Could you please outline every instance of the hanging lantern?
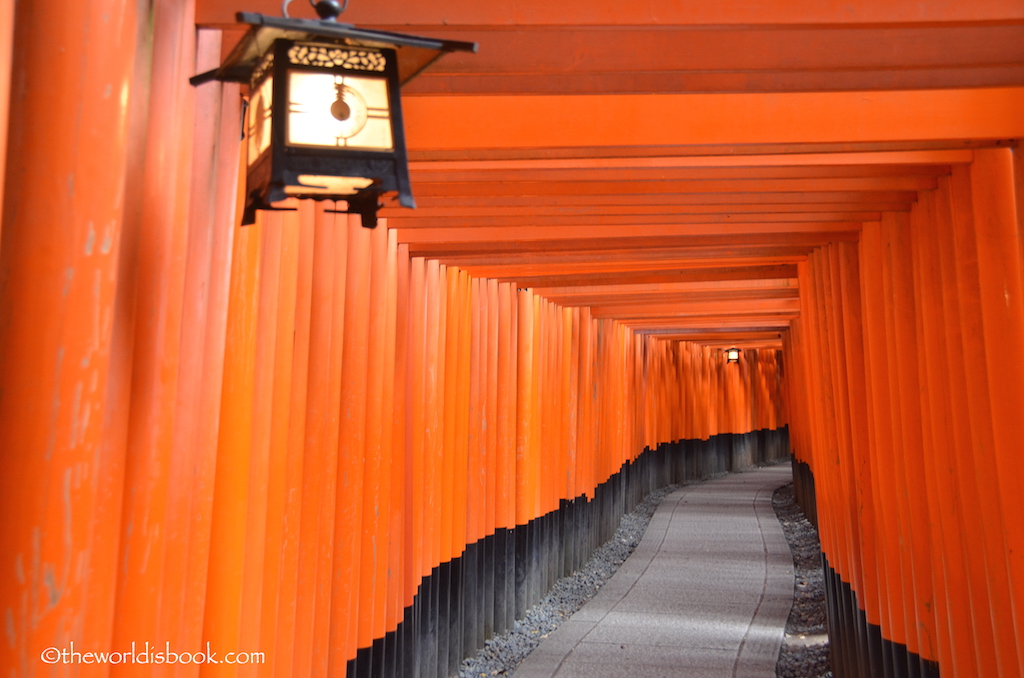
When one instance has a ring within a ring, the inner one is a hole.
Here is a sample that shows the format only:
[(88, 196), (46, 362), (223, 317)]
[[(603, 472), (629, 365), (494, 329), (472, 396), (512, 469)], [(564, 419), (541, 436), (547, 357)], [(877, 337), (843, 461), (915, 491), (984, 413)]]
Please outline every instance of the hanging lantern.
[(726, 351), (727, 359), (727, 363), (738, 363), (740, 356), (740, 349), (736, 348), (731, 348)]
[(236, 19), (252, 26), (219, 68), (191, 79), (194, 85), (214, 79), (248, 84), (249, 96), (243, 122), (246, 156), (246, 200), (242, 224), (254, 223), (256, 210), (278, 209), (272, 205), (288, 198), (345, 200), (348, 212), (360, 213), (363, 226), (375, 227), (382, 196), (393, 195), (403, 207), (415, 208), (410, 184), (399, 87), (447, 51), (476, 51), (475, 44), (360, 29), (335, 21), (340, 8), (334, 1), (315, 4), (321, 21), (272, 17), (241, 12)]

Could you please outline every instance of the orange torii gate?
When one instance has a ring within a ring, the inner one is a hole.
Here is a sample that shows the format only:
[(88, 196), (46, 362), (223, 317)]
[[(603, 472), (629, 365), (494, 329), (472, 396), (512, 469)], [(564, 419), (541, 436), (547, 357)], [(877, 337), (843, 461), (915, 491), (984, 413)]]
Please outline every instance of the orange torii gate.
[[(277, 3), (165, 0), (147, 5), (90, 0), (65, 7), (32, 2), (0, 8), (0, 36), (14, 36), (0, 58), (0, 121), (7, 139), (0, 249), (0, 607), (6, 629), (0, 665), (14, 676), (43, 673), (46, 647), (118, 652), (148, 640), (181, 652), (262, 653), (254, 663), (164, 667), (176, 675), (445, 675), (489, 633), (503, 628), (606, 537), (623, 512), (656, 486), (785, 456), (790, 435), (801, 496), (818, 521), (829, 572), (836, 675), (1021, 676), (1024, 527), (1016, 507), (1024, 401), (1024, 170), (1017, 140), (1024, 136), (1024, 7), (1012, 0), (950, 4), (866, 1), (849, 8), (808, 1), (647, 3), (356, 3), (345, 18), (356, 23), (480, 41), (481, 54), (446, 58), (406, 87), (404, 106), (418, 211), (388, 209), (373, 232), (310, 202), (239, 228), (241, 89), (230, 83), (189, 87), (188, 77), (216, 65), (237, 36), (235, 10), (278, 12)], [(149, 666), (81, 664), (57, 672), (96, 675), (154, 672)], [(739, 364), (727, 364), (722, 348), (743, 348)]]

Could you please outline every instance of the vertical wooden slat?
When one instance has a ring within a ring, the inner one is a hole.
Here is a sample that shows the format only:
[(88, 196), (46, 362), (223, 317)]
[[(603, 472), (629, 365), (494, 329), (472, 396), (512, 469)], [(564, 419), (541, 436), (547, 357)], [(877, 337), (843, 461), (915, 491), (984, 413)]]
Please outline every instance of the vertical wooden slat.
[(518, 332), (517, 345), (518, 356), (517, 363), (516, 436), (515, 465), (515, 513), (516, 525), (524, 525), (534, 517), (532, 476), (530, 464), (534, 435), (534, 396), (533, 392), (535, 380), (534, 363), (534, 328), (535, 322), (533, 297), (530, 292), (520, 290), (518, 296), (517, 328)]
[(292, 329), (293, 343), (286, 446), (285, 493), (282, 511), (280, 566), (281, 578), (276, 615), (264, 621), (264, 628), (272, 627), (277, 640), (268, 643), (268, 657), (272, 658), (265, 666), (273, 670), (270, 674), (281, 678), (291, 675), (295, 661), (295, 648), (300, 639), (296, 629), (305, 622), (297, 617), (301, 546), (303, 522), (302, 518), (305, 456), (306, 406), (309, 395), (310, 372), (309, 368), (311, 319), (314, 294), (314, 254), (315, 220), (312, 204), (304, 203), (299, 210), (295, 279), (295, 304)]
[(951, 490), (948, 477), (951, 466), (948, 425), (948, 391), (951, 387), (945, 369), (945, 339), (942, 324), (941, 294), (942, 286), (936, 239), (933, 235), (938, 228), (937, 201), (934, 194), (923, 196), (918, 208), (912, 212), (911, 231), (917, 314), (918, 367), (921, 375), (922, 427), (922, 446), (934, 453), (925, 456), (926, 483), (929, 489), (929, 519), (934, 527), (932, 543), (932, 574), (935, 590), (935, 612), (938, 660), (946, 672), (953, 676), (966, 675), (960, 660), (956, 635), (971, 635), (971, 621), (958, 600), (962, 594), (962, 568), (958, 532), (960, 527), (953, 512), (957, 499)]
[(995, 646), (994, 650), (1000, 676), (1012, 676), (1019, 670), (1016, 641), (1011, 627), (1004, 622), (1012, 617), (1012, 605), (1005, 592), (1010, 590), (1004, 541), (1006, 516), (1000, 511), (999, 488), (996, 465), (992, 463), (991, 452), (995, 449), (992, 416), (992, 391), (985, 365), (987, 348), (982, 310), (986, 302), (980, 283), (982, 265), (978, 258), (974, 202), (969, 168), (957, 165), (953, 167), (951, 180), (954, 244), (956, 255), (957, 291), (960, 302), (959, 314), (966, 382), (966, 409), (970, 430), (973, 476), (977, 489), (977, 507), (981, 514), (976, 534), (981, 537), (980, 549), (985, 559), (985, 584), (988, 589), (988, 603)]
[[(97, 0), (66, 8), (28, 4), (4, 7), (0, 30), (10, 35), (13, 14), (13, 41), (4, 43), (11, 91), (7, 145), (0, 256), (0, 436), (6, 450), (20, 450), (19, 454), (0, 454), (0, 510), (4, 523), (0, 560), (5, 574), (0, 585), (0, 604), (8, 613), (8, 640), (0, 651), (0, 664), (24, 675), (38, 669), (38, 648), (72, 640), (107, 647), (113, 623), (119, 517), (125, 458), (123, 430), (113, 429), (116, 438), (105, 438), (108, 417), (117, 420), (131, 370), (124, 354), (114, 355), (114, 329), (125, 310), (117, 305), (127, 151), (130, 145), (128, 108), (115, 98), (101, 99), (90, 94), (108, 85), (129, 93), (135, 67), (137, 30), (147, 18), (133, 5)], [(45, 34), (63, 46), (58, 51), (39, 37)]]
[[(167, 569), (183, 579), (183, 589), (180, 599), (166, 605), (160, 635), (180, 647), (199, 647), (201, 643), (209, 557), (216, 455), (223, 371), (236, 202), (239, 158), (238, 137), (228, 125), (217, 124), (224, 119), (235, 119), (240, 104), (236, 84), (211, 83), (196, 90), (195, 125), (190, 208), (182, 306), (181, 343), (172, 456), (188, 488), (184, 502), (173, 509), (187, 516), (187, 544), (172, 556), (180, 559), (178, 563), (168, 563)], [(219, 64), (221, 42), (219, 31), (198, 31), (197, 66)], [(198, 666), (176, 665), (175, 676), (197, 675)], [(117, 350), (125, 363), (131, 359), (131, 351), (123, 347)]]
[[(259, 266), (262, 223), (258, 223), (236, 235), (232, 267), (232, 282), (229, 299), (229, 317), (226, 339), (227, 347), (224, 368), (224, 387), (221, 405), (210, 553), (203, 638), (216, 647), (240, 647), (241, 631), (242, 577), (246, 547), (246, 532), (237, 526), (246, 524), (250, 488), (248, 480), (250, 463), (255, 340), (259, 281)], [(231, 674), (231, 668), (205, 665), (199, 675)]]
[(412, 521), (406, 525), (412, 544), (411, 552), (407, 554), (407, 587), (404, 602), (405, 606), (411, 604), (422, 577), (428, 574), (431, 566), (428, 559), (427, 528), (424, 522), (428, 489), (426, 479), (425, 391), (426, 311), (426, 270), (423, 258), (415, 256), (410, 263), (410, 294), (409, 363), (410, 375), (408, 384), (406, 433), (407, 437), (406, 478), (406, 499), (411, 505), (411, 510), (406, 516)]
[[(392, 456), (391, 521), (389, 537), (388, 586), (388, 609), (387, 632), (395, 631), (403, 618), (405, 607), (411, 605), (415, 589), (409, 585), (410, 572), (415, 572), (411, 557), (415, 550), (410, 525), (413, 513), (412, 502), (414, 494), (411, 484), (411, 461), (407, 455), (412, 436), (407, 428), (409, 402), (411, 323), (410, 303), (411, 287), (411, 266), (407, 245), (398, 245), (396, 239), (394, 315), (396, 324), (395, 329), (394, 403), (392, 415)], [(389, 235), (389, 248), (395, 235), (392, 231)]]
[[(383, 620), (383, 602), (380, 597), (381, 567), (387, 563), (383, 533), (387, 512), (381, 507), (385, 496), (383, 467), (386, 456), (383, 435), (386, 366), (392, 359), (386, 355), (388, 251), (387, 229), (379, 228), (369, 231), (364, 229), (357, 238), (369, 244), (363, 255), (368, 255), (370, 262), (367, 294), (357, 301), (353, 310), (368, 321), (365, 350), (352, 356), (354, 362), (346, 364), (345, 377), (365, 383), (365, 437), (362, 447), (346, 449), (346, 453), (362, 459), (363, 468), (360, 555), (358, 559), (359, 581), (357, 650), (371, 647)], [(345, 530), (351, 529), (351, 525), (345, 525)]]
[[(241, 575), (242, 590), (240, 612), (242, 623), (237, 647), (257, 647), (260, 639), (260, 622), (264, 596), (270, 597), (276, 593), (276, 580), (266, 588), (264, 578), (268, 520), (268, 492), (271, 449), (271, 432), (274, 414), (274, 397), (276, 374), (277, 335), (276, 328), (279, 309), (279, 292), (281, 280), (282, 226), (280, 215), (267, 214), (263, 219), (262, 237), (255, 331), (255, 346), (253, 360), (253, 389), (251, 431), (251, 445), (246, 480), (250, 488), (246, 520), (241, 529), (245, 537), (244, 569)], [(257, 668), (251, 664), (235, 668), (239, 676), (254, 675)]]
[(514, 528), (517, 523), (517, 480), (515, 472), (517, 455), (517, 435), (518, 387), (517, 364), (518, 346), (516, 340), (516, 330), (513, 323), (517, 307), (516, 290), (510, 283), (500, 283), (498, 287), (497, 368), (498, 375), (497, 410), (498, 448), (497, 473), (496, 484), (498, 495), (498, 526), (508, 529)]
[[(942, 203), (936, 230), (943, 286), (943, 308), (946, 319), (945, 332), (947, 343), (946, 367), (951, 385), (950, 429), (952, 434), (953, 466), (953, 477), (959, 488), (961, 514), (965, 525), (977, 525), (983, 518), (977, 496), (977, 485), (971, 474), (972, 461), (970, 419), (967, 406), (967, 379), (961, 318), (962, 301), (960, 297), (955, 235), (952, 181), (944, 177), (940, 182), (938, 196)], [(966, 590), (972, 619), (974, 656), (977, 663), (972, 669), (978, 675), (998, 675), (988, 600), (989, 594), (984, 562), (985, 556), (978, 530), (963, 529), (957, 532), (962, 538), (961, 553), (965, 554), (965, 579), (960, 585)]]
[[(1024, 408), (1024, 357), (1018, 349), (1024, 345), (1024, 238), (1021, 231), (1019, 202), (1024, 201), (1024, 195), (1016, 194), (1013, 153), (1010, 149), (983, 149), (975, 152), (970, 171), (974, 215), (974, 238), (978, 261), (981, 322), (983, 326), (987, 380), (990, 397), (992, 435), (991, 470), (998, 485), (1000, 513), (1003, 518), (1003, 554), (993, 553), (993, 557), (1005, 559), (1009, 575), (1010, 609), (1019, 629), (1024, 620), (1024, 522), (1018, 509), (1019, 489), (1024, 478), (1024, 465), (1020, 458), (1024, 435), (1020, 421)], [(1007, 634), (1004, 629), (1010, 626), (1010, 616), (998, 618), (1003, 642), (1015, 644), (1005, 649), (1009, 670), (1024, 670), (1024, 640), (1021, 633)]]
[(468, 542), (469, 478), (469, 434), (471, 347), (472, 342), (471, 327), (471, 308), (470, 279), (465, 271), (456, 271), (456, 294), (455, 321), (458, 327), (458, 341), (455, 345), (456, 353), (455, 377), (456, 381), (455, 394), (455, 431), (456, 449), (455, 466), (456, 470), (455, 481), (453, 536), (454, 554), (458, 554), (463, 552)]

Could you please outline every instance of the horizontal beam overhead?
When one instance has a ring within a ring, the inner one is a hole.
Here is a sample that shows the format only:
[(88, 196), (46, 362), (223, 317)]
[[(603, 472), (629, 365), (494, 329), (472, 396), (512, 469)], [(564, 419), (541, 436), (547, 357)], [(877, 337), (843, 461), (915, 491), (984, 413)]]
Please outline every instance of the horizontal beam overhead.
[(694, 247), (637, 248), (608, 250), (587, 250), (551, 251), (531, 253), (518, 252), (460, 255), (446, 256), (446, 263), (462, 267), (485, 266), (563, 266), (583, 263), (590, 264), (597, 262), (613, 265), (618, 263), (629, 264), (644, 262), (665, 262), (683, 259), (717, 259), (743, 257), (764, 257), (768, 258), (791, 257), (801, 257), (813, 250), (811, 246), (796, 244), (775, 244), (763, 245), (736, 243), (735, 245)]
[[(830, 242), (858, 240), (862, 224), (910, 210), (959, 166), (973, 161), (975, 149), (1009, 144), (1024, 136), (1024, 10), (1019, 0), (928, 3), (864, 0), (853, 5), (806, 0), (679, 2), (632, 5), (613, 0), (568, 3), (533, 0), (487, 2), (396, 0), (381, 4), (354, 3), (342, 19), (360, 26), (480, 43), (479, 53), (447, 55), (403, 87), (403, 109), (416, 211), (387, 205), (380, 216), (412, 256), (434, 258), (478, 276), (515, 283), (561, 305), (589, 306), (597, 317), (617, 319), (638, 331), (717, 346), (775, 347), (800, 306), (795, 268), (816, 248)], [(197, 0), (198, 24), (226, 27), (224, 49), (236, 39), (232, 1)], [(280, 10), (275, 0), (254, 0), (245, 8), (273, 15)], [(293, 2), (292, 13), (312, 18), (310, 7)]]
[(795, 277), (797, 268), (795, 264), (779, 264), (777, 265), (742, 266), (693, 269), (676, 269), (630, 272), (619, 272), (612, 275), (605, 273), (587, 273), (567, 275), (529, 276), (517, 276), (516, 281), (522, 287), (543, 287), (612, 284), (712, 281), (725, 280), (747, 280), (765, 278)]
[[(798, 179), (906, 177), (933, 177), (950, 175), (950, 164), (908, 165), (893, 164), (871, 165), (855, 164), (845, 165), (833, 164), (785, 166), (760, 166), (756, 165), (676, 167), (671, 166), (635, 167), (629, 162), (623, 162), (618, 166), (604, 166), (588, 167), (586, 161), (578, 161), (579, 167), (517, 167), (513, 169), (443, 169), (434, 167), (412, 170), (412, 180), (419, 184), (471, 182), (598, 181), (619, 181), (625, 173), (635, 181), (723, 180), (740, 179), (747, 181), (759, 179)], [(422, 163), (418, 165), (471, 164), (475, 163)]]
[(716, 206), (744, 206), (755, 205), (770, 206), (831, 204), (857, 208), (863, 205), (888, 205), (911, 206), (917, 199), (917, 191), (837, 191), (833, 192), (759, 193), (621, 193), (594, 195), (502, 196), (451, 197), (447, 196), (424, 197), (417, 195), (417, 209), (415, 213), (407, 212), (405, 208), (385, 207), (380, 213), (383, 217), (437, 216), (441, 213), (430, 210), (441, 210), (454, 215), (468, 209), (467, 214), (485, 214), (487, 209), (500, 210), (499, 214), (509, 213), (503, 209), (528, 209), (540, 211), (546, 209), (621, 208), (670, 206), (674, 207), (689, 206), (706, 209)]
[(628, 237), (632, 235), (639, 237), (677, 237), (795, 233), (819, 233), (828, 232), (843, 233), (859, 230), (861, 222), (837, 221), (790, 221), (725, 223), (657, 224), (565, 225), (547, 226), (511, 225), (465, 228), (454, 227), (404, 228), (393, 220), (392, 225), (398, 228), (398, 242), (411, 244), (442, 243), (458, 243), (465, 244), (501, 241), (517, 242), (575, 239), (579, 240)]
[(1014, 138), (1024, 136), (1024, 120), (1018, 113), (1024, 106), (1024, 87), (871, 92), (833, 92), (730, 94), (674, 94), (467, 96), (413, 96), (405, 102), (408, 144), (417, 149), (467, 149), (668, 145), (869, 142), (979, 138)]
[(646, 169), (659, 168), (681, 168), (711, 170), (737, 168), (760, 171), (799, 171), (802, 166), (814, 171), (830, 167), (871, 166), (871, 174), (877, 174), (886, 166), (897, 165), (903, 169), (893, 171), (901, 173), (915, 166), (923, 168), (968, 163), (973, 160), (973, 151), (969, 148), (943, 148), (904, 150), (855, 151), (848, 148), (840, 152), (817, 148), (795, 149), (787, 153), (751, 153), (732, 155), (710, 154), (682, 155), (665, 152), (661, 154), (628, 154), (625, 149), (608, 149), (609, 155), (597, 157), (591, 156), (551, 156), (511, 159), (424, 160), (410, 162), (410, 171), (480, 171), (503, 170), (614, 168)]
[[(736, 0), (713, 3), (690, 0), (684, 2), (648, 4), (624, 3), (617, 0), (598, 0), (586, 3), (554, 3), (547, 0), (528, 0), (489, 2), (444, 2), (424, 3), (418, 0), (396, 0), (386, 3), (355, 3), (343, 16), (345, 21), (368, 27), (391, 27), (409, 32), (422, 28), (458, 25), (483, 26), (546, 26), (589, 25), (606, 27), (687, 25), (719, 27), (725, 25), (779, 24), (806, 25), (910, 24), (1003, 22), (1024, 20), (1024, 7), (1015, 0), (975, 0), (971, 2), (917, 3), (882, 0), (862, 0), (854, 4), (807, 0), (773, 1), (753, 3)], [(234, 0), (197, 0), (195, 22), (199, 25), (233, 25), (238, 7)], [(246, 10), (273, 15), (280, 14), (280, 4), (275, 0), (249, 0)], [(294, 16), (316, 18), (310, 7), (297, 3), (291, 10)]]
[[(860, 224), (856, 223), (846, 230), (835, 231), (825, 230), (794, 233), (780, 233), (776, 232), (729, 234), (719, 232), (711, 234), (648, 235), (644, 234), (611, 236), (606, 238), (588, 238), (585, 233), (574, 238), (556, 237), (549, 239), (524, 240), (515, 238), (508, 228), (498, 235), (501, 239), (494, 238), (466, 241), (441, 238), (408, 242), (399, 231), (398, 240), (408, 246), (411, 255), (446, 259), (450, 256), (479, 255), (519, 252), (526, 254), (560, 251), (590, 251), (649, 248), (739, 246), (745, 245), (800, 244), (812, 247), (835, 241), (854, 241), (858, 239)], [(422, 235), (427, 230), (418, 230), (415, 234)], [(468, 233), (460, 229), (458, 233)]]

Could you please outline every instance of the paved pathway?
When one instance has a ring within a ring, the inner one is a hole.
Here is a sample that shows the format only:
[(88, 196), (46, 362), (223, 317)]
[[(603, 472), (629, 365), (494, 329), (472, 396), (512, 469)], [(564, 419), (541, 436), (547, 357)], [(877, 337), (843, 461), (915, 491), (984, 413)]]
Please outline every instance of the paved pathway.
[(790, 552), (770, 502), (773, 490), (791, 480), (791, 469), (786, 465), (755, 470), (681, 488), (662, 501), (637, 549), (593, 599), (554, 632), (520, 665), (513, 678), (772, 678), (793, 596), (793, 576)]

